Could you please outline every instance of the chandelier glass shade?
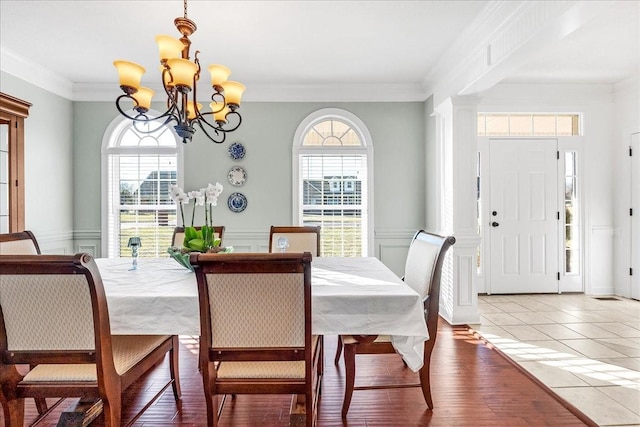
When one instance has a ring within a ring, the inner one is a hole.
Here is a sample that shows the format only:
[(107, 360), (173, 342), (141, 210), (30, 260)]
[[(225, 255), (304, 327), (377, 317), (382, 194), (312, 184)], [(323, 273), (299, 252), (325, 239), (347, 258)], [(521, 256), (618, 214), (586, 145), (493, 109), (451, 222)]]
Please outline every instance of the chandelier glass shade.
[(116, 107), (121, 114), (131, 120), (138, 131), (151, 134), (172, 121), (177, 134), (185, 144), (190, 141), (195, 132), (195, 126), (199, 127), (210, 140), (217, 143), (223, 143), (227, 133), (235, 131), (241, 124), (242, 118), (238, 111), (245, 86), (240, 83), (228, 80), (231, 70), (224, 65), (214, 64), (207, 67), (211, 77), (211, 86), (213, 91), (207, 104), (208, 110), (203, 110), (203, 104), (199, 102), (197, 95), (197, 84), (200, 78), (201, 68), (197, 50), (191, 62), (189, 50), (191, 45), (189, 38), (197, 28), (195, 23), (187, 18), (187, 0), (184, 0), (184, 17), (179, 17), (174, 20), (175, 26), (183, 36), (179, 39), (166, 35), (158, 35), (156, 39), (160, 56), (160, 68), (162, 83), (166, 96), (166, 111), (158, 116), (148, 115), (154, 93), (152, 89), (141, 86), (142, 75), (146, 72), (144, 67), (132, 62), (120, 60), (113, 61), (119, 75), (120, 87), (124, 93), (116, 99)]

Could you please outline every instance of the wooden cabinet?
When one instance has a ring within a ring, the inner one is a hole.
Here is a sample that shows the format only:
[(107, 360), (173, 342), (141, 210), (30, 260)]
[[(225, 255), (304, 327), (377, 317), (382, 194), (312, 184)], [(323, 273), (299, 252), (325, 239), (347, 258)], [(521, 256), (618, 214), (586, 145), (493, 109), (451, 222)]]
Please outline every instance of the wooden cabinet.
[(28, 116), (30, 103), (0, 92), (0, 233), (23, 231), (25, 227), (24, 165), (24, 121)]

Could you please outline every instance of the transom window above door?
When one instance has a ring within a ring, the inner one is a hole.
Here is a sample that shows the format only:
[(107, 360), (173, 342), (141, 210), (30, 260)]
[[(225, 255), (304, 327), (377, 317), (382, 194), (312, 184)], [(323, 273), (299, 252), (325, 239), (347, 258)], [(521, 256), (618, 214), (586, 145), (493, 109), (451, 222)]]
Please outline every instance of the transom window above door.
[(580, 114), (558, 113), (478, 113), (478, 136), (575, 136), (580, 135)]

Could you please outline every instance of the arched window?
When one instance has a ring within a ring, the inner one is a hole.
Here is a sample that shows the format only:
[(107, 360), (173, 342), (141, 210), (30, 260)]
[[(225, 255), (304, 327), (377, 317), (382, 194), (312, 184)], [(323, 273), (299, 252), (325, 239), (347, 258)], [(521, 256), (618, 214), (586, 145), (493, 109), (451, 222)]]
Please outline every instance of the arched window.
[(107, 129), (103, 139), (102, 162), (102, 191), (103, 201), (102, 224), (102, 255), (108, 257), (129, 256), (128, 239), (134, 236), (140, 236), (142, 244), (138, 254), (142, 257), (155, 257), (166, 256), (166, 249), (170, 246), (173, 230), (176, 225), (176, 206), (169, 196), (168, 188), (172, 184), (181, 184), (177, 178), (182, 175), (182, 148), (171, 127), (165, 126), (152, 133), (143, 133), (138, 131), (129, 120), (116, 118)]
[(372, 253), (373, 235), (373, 187), (373, 149), (371, 136), (363, 122), (350, 112), (339, 109), (323, 109), (309, 115), (299, 126), (294, 137), (293, 150), (293, 194), (294, 222), (300, 225), (321, 225), (321, 255), (326, 256), (367, 256)]

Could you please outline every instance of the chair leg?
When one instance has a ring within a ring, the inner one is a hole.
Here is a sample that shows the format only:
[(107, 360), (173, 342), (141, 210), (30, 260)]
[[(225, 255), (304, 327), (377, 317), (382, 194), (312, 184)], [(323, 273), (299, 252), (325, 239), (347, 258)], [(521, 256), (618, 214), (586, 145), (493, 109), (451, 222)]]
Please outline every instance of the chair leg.
[(34, 398), (34, 399), (38, 414), (41, 415), (45, 413), (48, 409), (47, 405), (46, 400), (45, 398)]
[[(47, 406), (46, 399), (44, 398), (34, 398), (34, 399), (38, 414), (40, 415), (44, 414), (47, 410)], [(37, 365), (32, 365), (31, 363), (30, 368), (30, 370), (34, 369)]]
[(433, 404), (430, 385), (430, 362), (431, 354), (425, 355), (423, 367), (419, 371), (420, 382), (423, 395), (429, 409), (433, 409), (434, 405)]
[(346, 418), (349, 408), (354, 388), (355, 380), (355, 357), (356, 353), (355, 350), (356, 345), (352, 344), (344, 345), (345, 376), (345, 393), (342, 408), (342, 417)]
[(6, 427), (23, 427), (24, 423), (24, 399), (13, 399), (8, 401), (2, 401), (3, 412)]
[(181, 397), (181, 391), (179, 375), (179, 340), (177, 335), (172, 336), (172, 348), (169, 353), (170, 361), (170, 374), (173, 381), (172, 383), (172, 387), (175, 400), (179, 400)]
[(207, 425), (210, 427), (217, 427), (219, 424), (219, 419), (221, 415), (221, 408), (219, 408), (219, 398), (217, 394), (213, 395), (206, 396), (207, 412)]
[(107, 392), (107, 398), (103, 398), (103, 404), (104, 426), (107, 427), (117, 427), (121, 426), (121, 420), (122, 402), (121, 400), (122, 396), (120, 392), (116, 393), (111, 393)]
[(305, 427), (312, 427), (316, 424), (314, 423), (315, 415), (314, 392), (307, 392), (305, 395)]
[(334, 360), (334, 364), (337, 366), (339, 363), (339, 361), (343, 346), (342, 338), (339, 334), (338, 338), (336, 354)]

